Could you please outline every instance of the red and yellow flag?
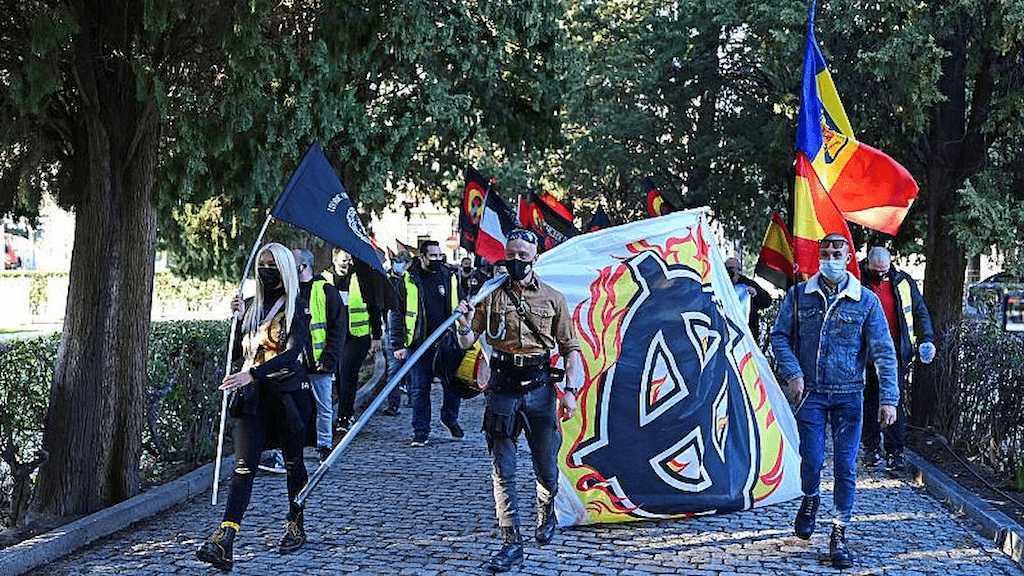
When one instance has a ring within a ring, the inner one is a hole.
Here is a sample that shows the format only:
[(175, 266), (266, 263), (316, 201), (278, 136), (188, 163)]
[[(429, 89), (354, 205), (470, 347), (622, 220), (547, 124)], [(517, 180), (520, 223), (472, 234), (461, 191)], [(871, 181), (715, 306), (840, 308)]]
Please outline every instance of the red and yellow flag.
[[(845, 219), (894, 236), (918, 193), (918, 186), (907, 170), (893, 159), (881, 151), (856, 140), (850, 123), (814, 34), (815, 2), (811, 2), (809, 13), (796, 147), (809, 161), (814, 173), (836, 209)], [(794, 225), (794, 235), (818, 240), (803, 234), (811, 232)], [(826, 233), (842, 231), (822, 227)]]
[(793, 250), (793, 239), (784, 221), (778, 213), (773, 212), (770, 223), (766, 231), (755, 270), (755, 274), (767, 280), (778, 288), (785, 290), (793, 283), (795, 271), (795, 258)]

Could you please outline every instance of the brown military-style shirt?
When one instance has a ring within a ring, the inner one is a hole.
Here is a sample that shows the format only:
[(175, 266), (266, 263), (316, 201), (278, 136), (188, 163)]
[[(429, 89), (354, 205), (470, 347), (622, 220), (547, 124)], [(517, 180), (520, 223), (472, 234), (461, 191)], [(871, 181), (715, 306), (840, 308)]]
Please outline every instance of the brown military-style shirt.
[(503, 287), (496, 290), (477, 306), (471, 328), (476, 333), (486, 335), (489, 344), (499, 351), (510, 354), (531, 354), (544, 353), (556, 348), (563, 357), (572, 351), (580, 351), (580, 345), (565, 298), (562, 294), (533, 275), (532, 281), (520, 290), (519, 286), (510, 282), (508, 286), (523, 302), (534, 325), (543, 337), (543, 341), (539, 340), (522, 320), (513, 303)]

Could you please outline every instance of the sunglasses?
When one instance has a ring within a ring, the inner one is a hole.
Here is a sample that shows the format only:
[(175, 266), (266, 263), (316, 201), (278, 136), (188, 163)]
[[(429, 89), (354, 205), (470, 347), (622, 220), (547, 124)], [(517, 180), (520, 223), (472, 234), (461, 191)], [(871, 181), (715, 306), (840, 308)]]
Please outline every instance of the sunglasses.
[(840, 249), (848, 244), (847, 243), (846, 240), (840, 239), (824, 239), (819, 242), (819, 248), (827, 248)]

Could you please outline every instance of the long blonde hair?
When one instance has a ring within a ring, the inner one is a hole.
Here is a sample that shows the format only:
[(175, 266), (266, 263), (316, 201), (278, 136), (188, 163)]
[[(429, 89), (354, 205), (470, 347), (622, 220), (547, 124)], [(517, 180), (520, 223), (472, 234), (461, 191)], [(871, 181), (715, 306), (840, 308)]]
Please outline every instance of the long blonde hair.
[[(264, 252), (269, 251), (272, 255), (281, 276), (285, 292), (285, 309), (286, 331), (290, 332), (294, 315), (299, 288), (296, 263), (291, 250), (278, 243), (268, 243), (261, 248), (257, 257), (257, 264)], [(259, 329), (263, 314), (264, 294), (264, 287), (257, 274), (257, 290), (252, 304), (246, 312), (243, 321), (243, 329), (250, 334), (255, 334)]]

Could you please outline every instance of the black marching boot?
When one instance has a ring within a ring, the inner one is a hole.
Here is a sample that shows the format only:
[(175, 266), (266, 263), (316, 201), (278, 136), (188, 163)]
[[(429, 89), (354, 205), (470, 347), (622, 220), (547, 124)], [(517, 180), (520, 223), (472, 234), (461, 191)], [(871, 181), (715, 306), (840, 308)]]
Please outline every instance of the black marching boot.
[(853, 567), (854, 563), (854, 558), (848, 547), (845, 532), (845, 526), (834, 523), (830, 539), (830, 557), (833, 567), (839, 569), (845, 569)]
[(293, 506), (289, 514), (289, 519), (286, 525), (285, 533), (278, 545), (278, 550), (280, 554), (287, 554), (295, 551), (301, 547), (306, 541), (306, 534), (304, 530), (304, 510), (300, 507)]
[(804, 496), (794, 522), (795, 535), (800, 538), (806, 540), (810, 539), (815, 529), (816, 516), (820, 503), (820, 494), (813, 496)]
[(554, 510), (554, 502), (553, 500), (545, 505), (538, 504), (537, 513), (537, 525), (535, 531), (535, 540), (540, 546), (549, 543), (552, 539), (556, 531), (557, 525), (557, 519)]
[(521, 537), (518, 527), (500, 527), (503, 543), (502, 547), (496, 555), (490, 559), (486, 566), (486, 568), (493, 572), (506, 572), (523, 563), (524, 555)]
[(222, 525), (205, 541), (195, 554), (200, 561), (210, 564), (223, 571), (230, 571), (233, 567), (233, 542), (237, 532), (235, 528)]

